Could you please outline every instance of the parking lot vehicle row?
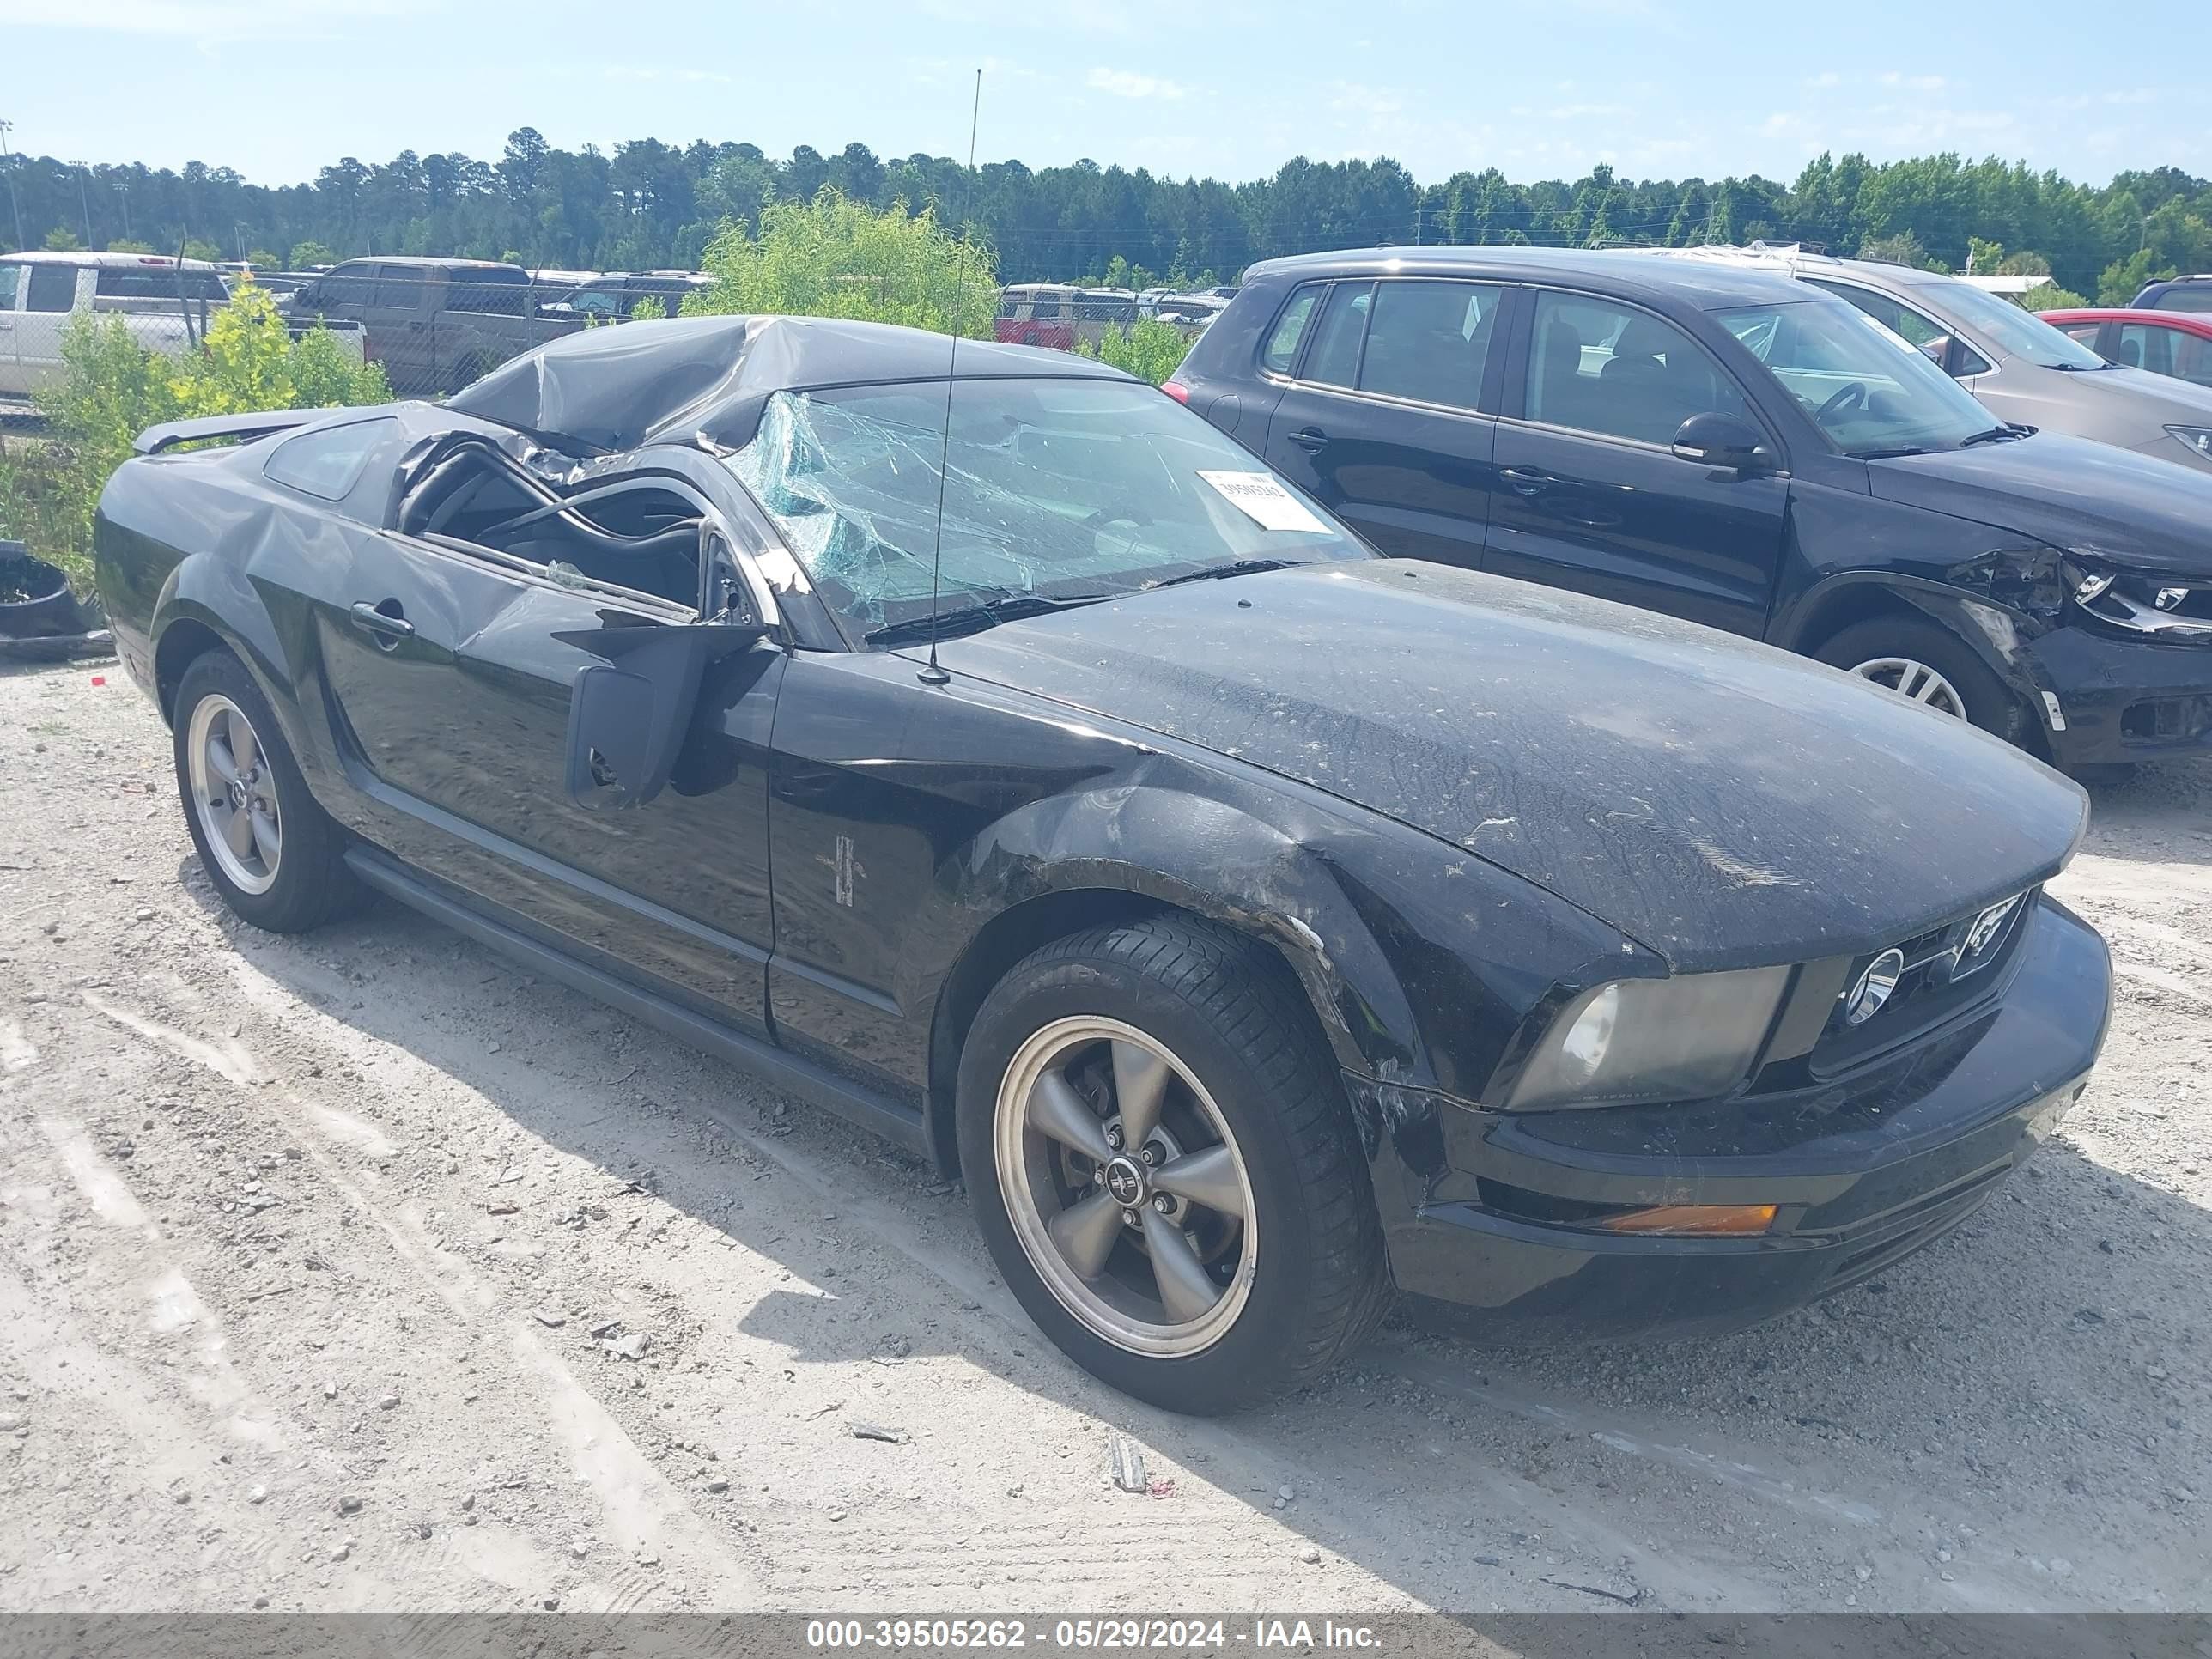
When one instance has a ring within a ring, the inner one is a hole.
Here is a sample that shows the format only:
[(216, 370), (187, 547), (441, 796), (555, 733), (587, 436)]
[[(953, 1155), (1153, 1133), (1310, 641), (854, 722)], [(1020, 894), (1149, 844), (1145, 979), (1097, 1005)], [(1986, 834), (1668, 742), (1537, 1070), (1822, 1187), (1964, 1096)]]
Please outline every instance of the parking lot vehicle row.
[[(1811, 654), (2071, 767), (2201, 750), (2212, 730), (2212, 471), (2001, 418), (1863, 303), (1758, 264), (1463, 246), (1313, 255), (1258, 266), (1167, 387), (1336, 513), (1381, 551), (1577, 589)], [(2098, 359), (2032, 316), (2012, 314), (2091, 361)]]

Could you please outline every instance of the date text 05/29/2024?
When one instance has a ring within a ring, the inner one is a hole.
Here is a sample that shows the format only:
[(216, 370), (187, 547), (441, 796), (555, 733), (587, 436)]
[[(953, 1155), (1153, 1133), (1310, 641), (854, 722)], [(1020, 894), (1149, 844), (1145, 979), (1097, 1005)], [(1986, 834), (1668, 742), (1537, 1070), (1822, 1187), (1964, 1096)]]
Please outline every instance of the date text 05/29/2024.
[(822, 1651), (878, 1650), (1016, 1650), (1164, 1651), (1216, 1654), (1238, 1650), (1306, 1651), (1322, 1650), (1376, 1651), (1382, 1643), (1373, 1626), (1328, 1619), (1255, 1618), (1124, 1618), (999, 1619), (836, 1619), (809, 1620), (805, 1632), (808, 1648)]

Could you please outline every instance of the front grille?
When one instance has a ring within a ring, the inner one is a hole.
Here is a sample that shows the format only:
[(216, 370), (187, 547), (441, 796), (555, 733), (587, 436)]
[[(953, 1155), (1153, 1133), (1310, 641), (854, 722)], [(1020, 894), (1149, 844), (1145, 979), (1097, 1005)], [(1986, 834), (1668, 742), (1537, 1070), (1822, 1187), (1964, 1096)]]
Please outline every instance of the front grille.
[(1846, 1006), (1851, 991), (1879, 953), (1870, 953), (1853, 961), (1843, 990), (1806, 1062), (1812, 1079), (1822, 1080), (1849, 1070), (1920, 1035), (1995, 993), (2025, 931), (2025, 919), (2033, 909), (2039, 890), (2032, 889), (2007, 902), (2010, 908), (1991, 920), (1997, 905), (1984, 907), (1899, 944), (1905, 966), (1887, 1003), (1859, 1025), (1848, 1023)]

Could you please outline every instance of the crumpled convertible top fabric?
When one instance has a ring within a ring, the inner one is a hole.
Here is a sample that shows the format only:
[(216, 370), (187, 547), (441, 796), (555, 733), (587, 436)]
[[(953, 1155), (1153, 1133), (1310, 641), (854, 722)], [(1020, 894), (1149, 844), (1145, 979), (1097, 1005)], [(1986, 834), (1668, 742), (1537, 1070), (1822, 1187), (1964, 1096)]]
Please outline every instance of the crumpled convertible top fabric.
[[(777, 392), (846, 385), (945, 378), (952, 356), (950, 337), (894, 325), (830, 319), (754, 316), (689, 318), (629, 323), (568, 334), (511, 361), (449, 399), (448, 408), (486, 421), (605, 453), (620, 453), (658, 442), (709, 442), (727, 449), (750, 442), (767, 398)], [(960, 380), (1036, 375), (1127, 380), (1121, 371), (1073, 354), (964, 339), (959, 341), (956, 371)]]

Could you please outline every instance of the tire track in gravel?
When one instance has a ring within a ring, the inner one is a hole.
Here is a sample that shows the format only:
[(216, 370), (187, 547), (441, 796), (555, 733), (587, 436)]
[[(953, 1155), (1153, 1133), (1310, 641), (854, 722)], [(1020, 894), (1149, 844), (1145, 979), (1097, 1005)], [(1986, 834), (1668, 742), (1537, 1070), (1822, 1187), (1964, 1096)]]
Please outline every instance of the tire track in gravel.
[[(704, 1576), (717, 1606), (757, 1606), (761, 1596), (750, 1568), (711, 1533), (556, 1356), (518, 1318), (501, 1316), (498, 1296), (459, 1259), (429, 1237), (407, 1207), (382, 1202), (341, 1168), (338, 1153), (374, 1158), (398, 1152), (384, 1135), (362, 1121), (301, 1097), (271, 1074), (235, 1037), (215, 1042), (192, 1035), (184, 1023), (205, 1024), (210, 1011), (182, 978), (167, 975), (160, 988), (185, 1006), (183, 1021), (174, 1024), (88, 991), (85, 1002), (142, 1040), (161, 1046), (243, 1090), (301, 1130), (307, 1161), (354, 1213), (373, 1224), (399, 1264), (441, 1302), (457, 1325), (475, 1329), (498, 1320), (512, 1354), (508, 1378), (538, 1402), (532, 1418), (553, 1428), (570, 1468), (599, 1498), (599, 1531), (619, 1549), (667, 1554), (690, 1572)], [(580, 1599), (588, 1606), (641, 1600), (641, 1591), (586, 1588)], [(557, 1575), (542, 1571), (540, 1583)]]

